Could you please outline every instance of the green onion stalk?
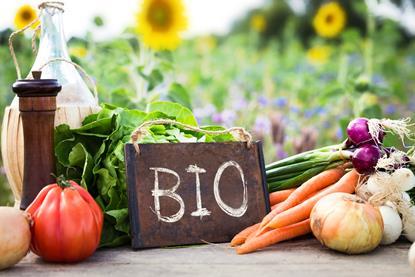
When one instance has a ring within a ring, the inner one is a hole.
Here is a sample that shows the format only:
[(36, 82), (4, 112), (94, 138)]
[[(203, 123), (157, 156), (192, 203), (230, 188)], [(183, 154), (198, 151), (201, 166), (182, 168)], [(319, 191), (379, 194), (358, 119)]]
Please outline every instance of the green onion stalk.
[(351, 151), (346, 150), (346, 141), (345, 143), (325, 147), (305, 152), (271, 163), (266, 166), (266, 178), (269, 192), (287, 189), (297, 187), (314, 176), (326, 170), (340, 166), (350, 161), (352, 155)]

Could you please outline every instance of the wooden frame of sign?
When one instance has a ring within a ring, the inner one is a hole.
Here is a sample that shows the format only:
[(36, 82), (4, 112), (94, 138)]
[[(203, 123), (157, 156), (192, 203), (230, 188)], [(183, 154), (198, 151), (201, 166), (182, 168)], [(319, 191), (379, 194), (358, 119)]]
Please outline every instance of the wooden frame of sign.
[(226, 143), (183, 143), (161, 144), (139, 144), (139, 154), (133, 144), (126, 144), (125, 151), (129, 203), (130, 224), (133, 249), (138, 249), (179, 245), (198, 244), (206, 242), (229, 242), (234, 235), (246, 227), (259, 222), (270, 210), (265, 174), (265, 169), (261, 142), (255, 142), (249, 147), (244, 142), (228, 142)]

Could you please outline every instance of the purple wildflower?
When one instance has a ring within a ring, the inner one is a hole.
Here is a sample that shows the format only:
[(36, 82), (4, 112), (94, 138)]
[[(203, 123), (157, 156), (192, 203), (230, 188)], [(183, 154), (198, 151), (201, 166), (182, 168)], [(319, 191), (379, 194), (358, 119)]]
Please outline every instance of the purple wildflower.
[(225, 110), (221, 113), (222, 119), (222, 123), (227, 126), (231, 126), (234, 125), (234, 121), (236, 120), (236, 115), (235, 111), (231, 110)]
[(276, 152), (275, 150), (277, 160), (283, 159), (287, 157), (288, 157), (288, 155), (286, 151), (284, 149), (282, 144), (276, 144), (275, 147)]
[(339, 140), (343, 139), (343, 131), (341, 127), (338, 127), (336, 131), (336, 135), (335, 133), (337, 139)]
[(256, 118), (253, 129), (255, 133), (264, 134), (269, 134), (271, 129), (271, 122), (268, 117), (260, 115)]
[(262, 107), (264, 107), (268, 105), (268, 100), (265, 96), (261, 95), (262, 96), (259, 96), (257, 100), (258, 100), (259, 105)]
[(222, 124), (223, 122), (222, 114), (220, 113), (214, 113), (212, 116), (212, 121), (217, 124)]
[(275, 99), (274, 98), (273, 104), (278, 107), (281, 108), (285, 107), (288, 103), (288, 101), (286, 97), (279, 97)]
[(384, 110), (385, 114), (389, 115), (394, 114), (397, 110), (396, 106), (394, 104), (390, 104), (386, 106)]

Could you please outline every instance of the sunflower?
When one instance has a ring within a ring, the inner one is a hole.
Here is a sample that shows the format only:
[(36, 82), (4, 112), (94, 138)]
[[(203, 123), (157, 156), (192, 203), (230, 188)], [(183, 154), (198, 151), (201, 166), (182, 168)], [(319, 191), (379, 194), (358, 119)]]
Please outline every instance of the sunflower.
[[(19, 30), (25, 27), (34, 21), (37, 17), (37, 10), (30, 5), (26, 4), (24, 5), (23, 5), (18, 9), (14, 19), (14, 22), (15, 28)], [(37, 27), (39, 23), (37, 23), (31, 27), (33, 28), (33, 29)]]
[(144, 0), (140, 11), (137, 15), (137, 31), (142, 37), (144, 44), (155, 50), (173, 50), (181, 43), (180, 35), (187, 27), (187, 19), (185, 15), (185, 9), (182, 0)]
[(310, 63), (317, 65), (324, 64), (328, 59), (331, 53), (331, 48), (327, 46), (314, 46), (307, 51), (307, 58)]
[(266, 28), (266, 20), (264, 16), (260, 14), (257, 14), (251, 17), (250, 23), (251, 29), (255, 30), (257, 32), (263, 32)]
[(69, 51), (70, 55), (76, 57), (81, 58), (85, 58), (87, 56), (88, 52), (86, 48), (82, 46), (73, 46), (69, 48)]
[(346, 14), (344, 10), (340, 4), (336, 2), (329, 2), (329, 3), (322, 5), (318, 10), (313, 20), (313, 24), (314, 28), (319, 36), (327, 38), (333, 38), (337, 36), (342, 31), (345, 26), (346, 22)]

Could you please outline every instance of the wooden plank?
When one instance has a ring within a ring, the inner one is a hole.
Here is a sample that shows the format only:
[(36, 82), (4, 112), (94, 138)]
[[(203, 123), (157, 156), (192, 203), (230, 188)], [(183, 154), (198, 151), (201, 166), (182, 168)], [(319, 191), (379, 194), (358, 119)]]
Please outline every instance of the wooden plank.
[(249, 148), (243, 142), (228, 142), (226, 143), (204, 143), (140, 144), (140, 154), (136, 152), (134, 145), (128, 143), (125, 147), (130, 219), (131, 224), (132, 244), (135, 249), (142, 248), (203, 243), (204, 241), (215, 242), (228, 242), (239, 231), (261, 220), (269, 210), (269, 202), (264, 173), (262, 147), (259, 142), (255, 143)]
[(197, 246), (180, 248), (151, 249), (138, 252), (132, 251), (128, 248), (107, 249), (98, 251), (95, 255), (85, 262), (72, 265), (58, 264), (46, 264), (32, 254), (28, 255), (23, 261), (12, 269), (0, 272), (1, 276), (111, 276), (208, 276), (288, 276), (293, 277), (332, 276), (374, 276), (378, 277), (395, 276), (403, 277), (415, 275), (415, 271), (410, 268), (407, 261), (407, 255), (410, 244), (402, 241), (389, 246), (381, 247), (369, 254), (349, 256), (326, 249), (319, 244), (315, 239), (305, 238), (279, 244), (262, 251), (242, 256), (238, 256), (233, 249), (229, 248), (226, 244)]

